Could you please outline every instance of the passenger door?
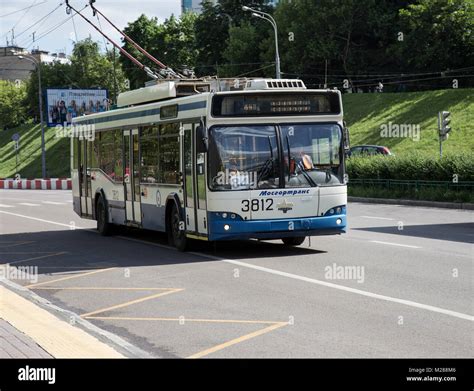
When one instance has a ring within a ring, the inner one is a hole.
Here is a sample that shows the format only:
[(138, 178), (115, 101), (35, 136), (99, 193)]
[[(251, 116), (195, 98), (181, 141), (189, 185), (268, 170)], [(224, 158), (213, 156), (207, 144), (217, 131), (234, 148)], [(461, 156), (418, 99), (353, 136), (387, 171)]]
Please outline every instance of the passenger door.
[(138, 129), (124, 131), (123, 145), (124, 155), (124, 178), (125, 198), (126, 220), (131, 223), (140, 224), (141, 222), (141, 212), (140, 175), (139, 142)]
[(81, 216), (90, 217), (92, 216), (92, 200), (91, 177), (90, 171), (92, 154), (92, 143), (84, 139), (77, 139), (77, 149), (78, 169), (78, 174), (79, 184)]
[(195, 136), (195, 129), (198, 124), (182, 124), (183, 133), (181, 147), (181, 155), (183, 159), (182, 165), (183, 169), (185, 211), (186, 229), (188, 233), (202, 235), (207, 235), (207, 221), (206, 194), (205, 165), (205, 153), (196, 153)]

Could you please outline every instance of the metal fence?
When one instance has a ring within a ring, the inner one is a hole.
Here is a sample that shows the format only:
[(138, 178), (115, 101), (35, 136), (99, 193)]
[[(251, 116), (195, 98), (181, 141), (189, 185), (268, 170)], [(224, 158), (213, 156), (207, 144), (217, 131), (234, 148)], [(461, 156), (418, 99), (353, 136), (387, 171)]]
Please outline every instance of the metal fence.
[(406, 180), (384, 179), (349, 179), (348, 185), (353, 186), (376, 187), (388, 189), (394, 189), (403, 190), (401, 189), (416, 191), (423, 189), (429, 188), (468, 192), (474, 192), (474, 181), (461, 181), (457, 182), (451, 181), (437, 181), (415, 180)]

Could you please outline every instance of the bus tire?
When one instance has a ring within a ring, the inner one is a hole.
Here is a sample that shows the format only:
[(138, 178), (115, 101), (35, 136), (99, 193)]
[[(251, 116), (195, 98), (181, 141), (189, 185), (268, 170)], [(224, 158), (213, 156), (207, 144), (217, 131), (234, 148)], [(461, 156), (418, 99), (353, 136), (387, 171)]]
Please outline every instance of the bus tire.
[(103, 236), (107, 236), (111, 234), (112, 232), (112, 226), (113, 225), (108, 222), (108, 212), (104, 201), (102, 197), (99, 197), (96, 207), (97, 227), (98, 232)]
[(168, 225), (169, 229), (168, 234), (168, 240), (169, 244), (174, 246), (180, 251), (185, 251), (188, 245), (185, 231), (182, 226), (182, 220), (178, 208), (175, 203), (173, 203), (171, 209), (169, 216), (169, 220)]
[(304, 241), (306, 237), (302, 236), (303, 237), (289, 237), (283, 238), (281, 239), (285, 245), (290, 246), (296, 246), (301, 245)]

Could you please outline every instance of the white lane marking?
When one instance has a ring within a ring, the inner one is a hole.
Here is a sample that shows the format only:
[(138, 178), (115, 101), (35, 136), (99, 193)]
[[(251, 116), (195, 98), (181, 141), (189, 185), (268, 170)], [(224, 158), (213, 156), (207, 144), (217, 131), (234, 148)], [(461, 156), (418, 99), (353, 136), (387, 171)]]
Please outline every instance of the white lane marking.
[(25, 203), (19, 203), (19, 205), (30, 206), (40, 206), (40, 204), (36, 204), (24, 202)]
[(369, 242), (380, 244), (390, 245), (393, 246), (397, 246), (410, 248), (414, 248), (419, 249), (423, 247), (411, 245), (400, 244), (396, 243), (388, 242), (373, 240)]
[(14, 206), (2, 204), (0, 204), (0, 207), (3, 208), (13, 208)]
[(458, 312), (437, 307), (399, 298), (382, 295), (345, 286), (332, 283), (294, 274), (281, 271), (260, 266), (244, 262), (221, 258), (194, 252), (190, 252), (191, 254), (203, 256), (212, 259), (218, 260), (248, 268), (257, 270), (272, 274), (323, 286), (331, 288), (345, 291), (368, 297), (395, 303), (426, 310), (451, 316), (470, 321), (474, 321), (474, 316)]
[[(318, 280), (311, 278), (277, 270), (239, 261), (221, 258), (197, 252), (188, 252), (191, 254), (232, 264), (273, 274), (331, 288), (346, 291), (364, 296), (386, 301), (405, 305), (447, 315), (466, 320), (474, 321), (474, 316), (425, 304), (412, 301), (378, 294), (349, 287)], [(69, 225), (31, 217), (3, 211), (0, 211), (0, 213), (22, 217), (29, 219), (41, 221), (62, 226), (69, 226)], [(134, 241), (175, 250), (174, 248), (138, 239), (132, 239)], [(117, 238), (126, 238), (120, 236)]]
[[(4, 211), (0, 211), (0, 213), (1, 213), (18, 217), (22, 217), (28, 219), (38, 221), (52, 224), (65, 227), (71, 228), (71, 225), (52, 221), (23, 215), (9, 212)], [(73, 227), (76, 229), (86, 229), (88, 228), (82, 227), (80, 227), (76, 225), (76, 226)]]
[(43, 201), (41, 202), (45, 204), (56, 205), (64, 205), (68, 204), (66, 202), (62, 202), (48, 201)]
[(374, 219), (384, 220), (395, 221), (395, 219), (389, 218), (380, 217), (374, 216), (359, 216), (363, 218)]

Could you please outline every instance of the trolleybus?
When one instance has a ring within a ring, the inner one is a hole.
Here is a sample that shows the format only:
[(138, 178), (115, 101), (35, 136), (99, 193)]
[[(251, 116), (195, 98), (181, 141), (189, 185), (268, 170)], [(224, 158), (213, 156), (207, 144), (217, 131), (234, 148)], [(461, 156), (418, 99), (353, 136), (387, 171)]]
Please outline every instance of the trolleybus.
[(162, 81), (141, 89), (124, 93), (119, 96), (116, 109), (75, 118), (72, 123), (77, 135), (84, 135), (81, 129), (90, 130), (89, 137), (73, 137), (71, 144), (71, 171), (74, 211), (82, 217), (97, 220), (97, 230), (104, 235), (110, 234), (115, 226), (124, 225), (167, 233), (169, 243), (184, 251), (192, 238), (213, 241), (243, 239), (281, 239), (285, 245), (300, 245), (307, 236), (340, 234), (346, 231), (347, 191), (345, 173), (345, 152), (349, 147), (349, 136), (344, 124), (340, 91), (307, 89), (301, 80), (253, 79), (235, 82), (227, 89), (222, 81)]

